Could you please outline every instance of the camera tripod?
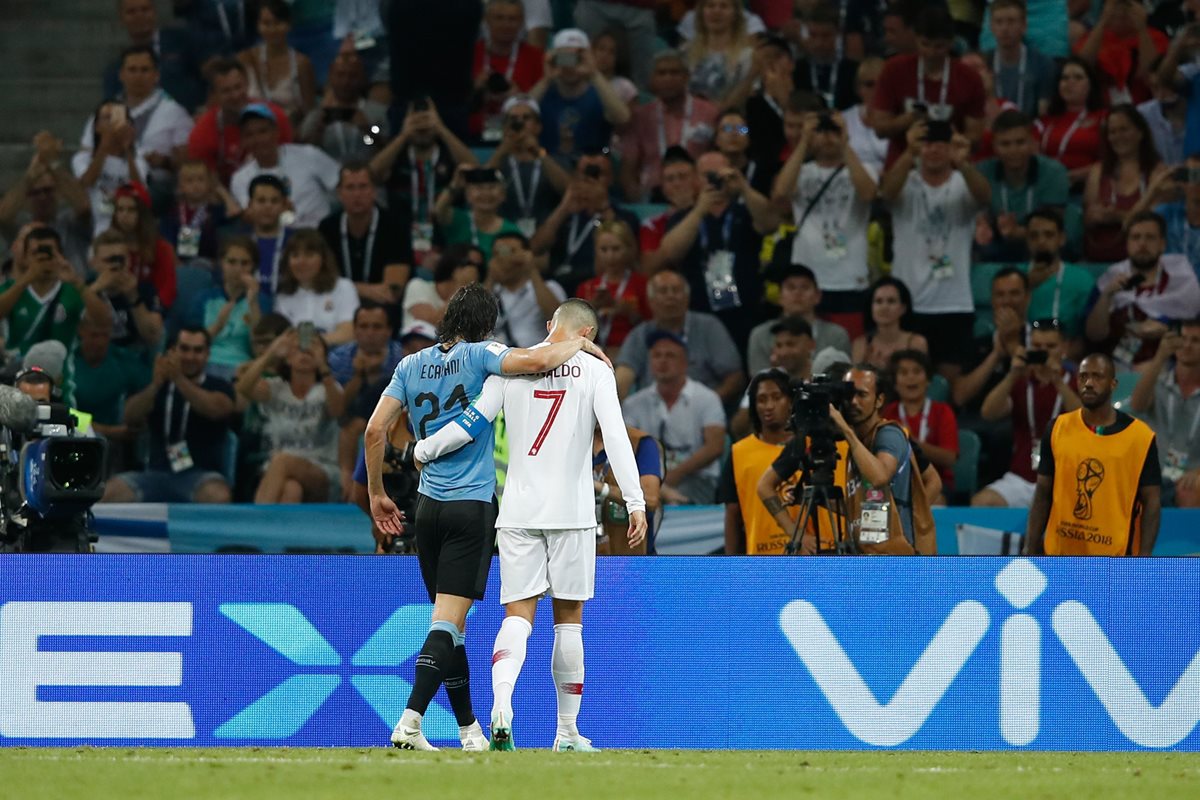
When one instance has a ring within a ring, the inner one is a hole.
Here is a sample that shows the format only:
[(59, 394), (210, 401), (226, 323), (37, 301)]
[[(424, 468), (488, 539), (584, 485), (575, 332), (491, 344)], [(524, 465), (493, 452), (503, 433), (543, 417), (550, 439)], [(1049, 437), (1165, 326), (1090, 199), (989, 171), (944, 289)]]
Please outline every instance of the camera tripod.
[[(851, 555), (859, 553), (857, 545), (846, 533), (847, 506), (842, 488), (819, 480), (804, 485), (799, 504), (800, 512), (790, 541), (784, 552), (789, 555), (799, 554), (802, 540), (809, 520), (813, 520), (815, 529), (816, 551), (817, 555)], [(821, 510), (823, 506), (826, 517), (826, 531), (832, 534), (832, 547), (822, 548), (822, 537)]]

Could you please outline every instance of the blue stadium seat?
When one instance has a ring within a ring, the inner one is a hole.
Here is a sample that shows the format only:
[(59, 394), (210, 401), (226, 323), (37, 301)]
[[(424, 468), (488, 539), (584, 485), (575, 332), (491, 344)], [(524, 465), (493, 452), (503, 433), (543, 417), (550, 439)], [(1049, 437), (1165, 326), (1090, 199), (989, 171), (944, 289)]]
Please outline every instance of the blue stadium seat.
[(231, 489), (235, 486), (236, 469), (238, 457), (239, 441), (236, 434), (231, 429), (226, 436), (226, 447), (223, 456), (222, 469), (222, 473)]
[(643, 204), (629, 204), (624, 207), (633, 213), (643, 222), (667, 210), (669, 206), (665, 204), (659, 204), (645, 203)]
[(199, 325), (203, 323), (202, 299), (216, 284), (211, 269), (207, 267), (207, 262), (201, 262), (204, 266), (193, 264), (181, 264), (176, 269), (177, 297), (175, 303), (166, 315), (165, 326), (168, 338), (185, 325)]
[(960, 427), (958, 437), (958, 457), (953, 470), (955, 493), (965, 493), (968, 498), (978, 490), (978, 464), (982, 446), (980, 437), (973, 431)]
[(927, 396), (934, 401), (950, 402), (951, 390), (949, 382), (942, 374), (935, 373), (930, 382), (927, 392)]

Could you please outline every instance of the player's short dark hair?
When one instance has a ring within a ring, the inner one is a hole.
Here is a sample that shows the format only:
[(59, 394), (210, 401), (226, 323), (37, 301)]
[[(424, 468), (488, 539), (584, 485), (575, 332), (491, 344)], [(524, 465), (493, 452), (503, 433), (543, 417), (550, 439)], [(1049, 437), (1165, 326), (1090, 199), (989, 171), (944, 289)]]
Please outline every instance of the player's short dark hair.
[(894, 352), (890, 357), (888, 363), (888, 370), (893, 375), (897, 374), (900, 363), (907, 361), (913, 362), (922, 368), (927, 378), (931, 380), (934, 373), (932, 363), (927, 353), (913, 349), (905, 349)]
[(1031, 129), (1034, 121), (1025, 113), (1016, 109), (1009, 109), (1000, 113), (992, 123), (992, 132), (994, 136), (1018, 129)]
[(992, 279), (992, 286), (998, 281), (1007, 278), (1015, 276), (1019, 278), (1026, 292), (1030, 290), (1028, 276), (1018, 268), (1010, 265), (1003, 267), (995, 273)]
[(149, 45), (130, 45), (121, 51), (119, 59), (119, 66), (123, 68), (127, 59), (131, 57), (140, 55), (149, 57), (155, 69), (159, 69), (159, 57), (154, 48)]
[(458, 289), (449, 301), (442, 321), (438, 328), (438, 340), (442, 343), (449, 343), (459, 339), (468, 342), (478, 342), (487, 339), (494, 330), (499, 311), (498, 302), (494, 294), (478, 283), (472, 283)]
[(1152, 222), (1158, 227), (1160, 235), (1165, 239), (1167, 235), (1167, 226), (1165, 218), (1156, 212), (1148, 210), (1145, 210), (1131, 216), (1127, 222), (1126, 231), (1126, 236), (1130, 232), (1135, 225), (1147, 222)]
[(778, 368), (771, 368), (758, 372), (751, 380), (747, 391), (749, 419), (754, 433), (761, 433), (762, 425), (756, 406), (756, 397), (759, 386), (765, 382), (775, 383), (783, 394), (791, 400), (792, 395), (791, 380), (786, 372)]
[(1034, 219), (1042, 219), (1051, 222), (1061, 234), (1065, 229), (1065, 224), (1062, 213), (1058, 209), (1051, 206), (1043, 206), (1036, 209), (1027, 216), (1026, 225)]

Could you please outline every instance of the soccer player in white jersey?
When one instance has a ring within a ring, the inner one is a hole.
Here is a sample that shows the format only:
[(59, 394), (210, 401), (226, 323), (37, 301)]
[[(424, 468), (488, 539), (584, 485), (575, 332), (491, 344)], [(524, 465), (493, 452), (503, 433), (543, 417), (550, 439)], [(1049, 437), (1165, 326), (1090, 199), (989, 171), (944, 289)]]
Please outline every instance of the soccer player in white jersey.
[[(592, 475), (593, 431), (598, 423), (607, 444), (610, 461), (630, 514), (629, 541), (635, 547), (646, 535), (645, 505), (634, 456), (626, 433), (612, 371), (595, 358), (576, 356), (561, 366), (538, 375), (488, 378), (478, 400), (453, 424), (417, 444), (416, 461), (429, 462), (482, 435), (501, 409), (505, 412), (510, 457), (504, 493), (496, 523), (501, 575), (501, 599), (507, 614), (497, 636), (493, 653), (492, 750), (512, 750), (512, 694), (524, 660), (538, 601), (543, 594), (551, 596), (555, 626), (552, 667), (558, 702), (558, 721), (554, 751), (595, 751), (576, 726), (584, 683), (582, 604), (594, 595), (596, 540), (595, 495)], [(547, 340), (533, 349), (584, 336), (594, 338), (598, 325), (595, 311), (587, 302), (572, 298), (559, 307), (550, 323)]]

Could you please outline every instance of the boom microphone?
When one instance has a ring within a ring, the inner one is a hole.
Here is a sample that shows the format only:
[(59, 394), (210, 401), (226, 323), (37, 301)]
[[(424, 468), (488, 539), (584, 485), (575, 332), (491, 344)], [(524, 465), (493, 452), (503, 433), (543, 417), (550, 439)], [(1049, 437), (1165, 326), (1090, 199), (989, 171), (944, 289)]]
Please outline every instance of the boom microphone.
[(32, 398), (12, 386), (0, 385), (0, 425), (18, 433), (29, 433), (33, 431), (39, 422), (39, 412), (38, 403)]

